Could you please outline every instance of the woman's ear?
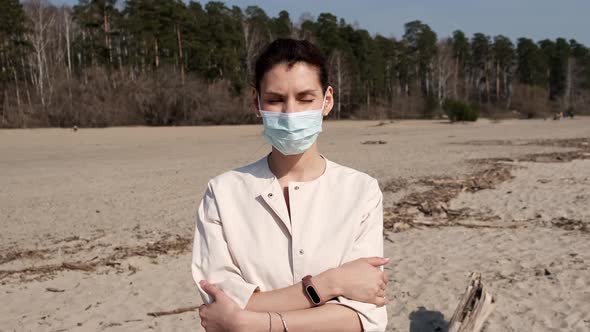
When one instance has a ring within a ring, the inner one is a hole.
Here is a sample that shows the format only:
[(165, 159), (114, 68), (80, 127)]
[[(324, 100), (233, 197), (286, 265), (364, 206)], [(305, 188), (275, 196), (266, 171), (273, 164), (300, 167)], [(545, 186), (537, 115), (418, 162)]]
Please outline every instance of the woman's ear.
[(251, 105), (253, 110), (254, 110), (256, 117), (260, 118), (261, 116), (259, 110), (259, 98), (257, 90), (254, 88), (252, 88), (251, 91)]
[(326, 95), (325, 98), (326, 100), (323, 113), (323, 116), (327, 116), (330, 112), (332, 109), (334, 105), (334, 91), (332, 87), (330, 86), (329, 85), (326, 91)]

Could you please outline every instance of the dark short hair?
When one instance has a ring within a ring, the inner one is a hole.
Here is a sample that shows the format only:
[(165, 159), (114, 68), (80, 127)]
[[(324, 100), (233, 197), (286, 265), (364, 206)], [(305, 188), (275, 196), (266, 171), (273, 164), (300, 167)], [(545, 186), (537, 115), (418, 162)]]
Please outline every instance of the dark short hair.
[(276, 65), (286, 63), (289, 69), (297, 62), (304, 62), (317, 68), (319, 72), (319, 80), (324, 93), (328, 86), (328, 71), (325, 57), (317, 46), (306, 40), (300, 40), (285, 38), (281, 38), (273, 41), (264, 49), (255, 62), (254, 75), (254, 86), (260, 94), (260, 85), (264, 75)]

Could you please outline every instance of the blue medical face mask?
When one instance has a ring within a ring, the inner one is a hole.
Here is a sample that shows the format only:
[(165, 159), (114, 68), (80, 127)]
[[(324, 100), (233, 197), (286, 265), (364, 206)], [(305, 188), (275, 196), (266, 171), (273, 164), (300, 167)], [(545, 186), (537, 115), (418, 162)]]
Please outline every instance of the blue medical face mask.
[(325, 104), (327, 94), (324, 94), (323, 104), (321, 109), (287, 113), (264, 111), (261, 106), (260, 101), (258, 96), (258, 103), (259, 111), (263, 120), (264, 128), (262, 134), (268, 142), (284, 155), (294, 155), (304, 153), (316, 141), (317, 137), (322, 130), (323, 111)]

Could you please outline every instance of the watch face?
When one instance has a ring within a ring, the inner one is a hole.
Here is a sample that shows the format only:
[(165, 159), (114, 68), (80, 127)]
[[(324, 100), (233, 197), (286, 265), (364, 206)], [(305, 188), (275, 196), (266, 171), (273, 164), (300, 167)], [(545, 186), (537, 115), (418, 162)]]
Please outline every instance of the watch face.
[(322, 301), (321, 300), (318, 294), (315, 290), (313, 286), (307, 286), (306, 289), (307, 292), (310, 297), (314, 303), (314, 304), (318, 304)]

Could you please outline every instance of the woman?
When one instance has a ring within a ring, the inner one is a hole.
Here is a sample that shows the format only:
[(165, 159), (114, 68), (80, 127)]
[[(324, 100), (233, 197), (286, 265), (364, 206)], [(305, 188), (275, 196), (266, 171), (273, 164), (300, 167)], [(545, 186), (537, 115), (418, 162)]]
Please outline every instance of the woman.
[(222, 174), (211, 179), (198, 209), (192, 261), (192, 274), (205, 304), (199, 310), (202, 326), (209, 331), (384, 331), (387, 323), (385, 291), (387, 280), (382, 267), (388, 260), (381, 257), (383, 252), (382, 194), (376, 180), (366, 174), (332, 162), (319, 153), (316, 139), (321, 130), (322, 118), (330, 112), (334, 104), (333, 89), (328, 84), (326, 62), (318, 48), (305, 40), (279, 39), (270, 44), (258, 58), (255, 65), (255, 87), (252, 98), (257, 115), (262, 118), (264, 125), (263, 135), (272, 146), (272, 152), (254, 163)]

